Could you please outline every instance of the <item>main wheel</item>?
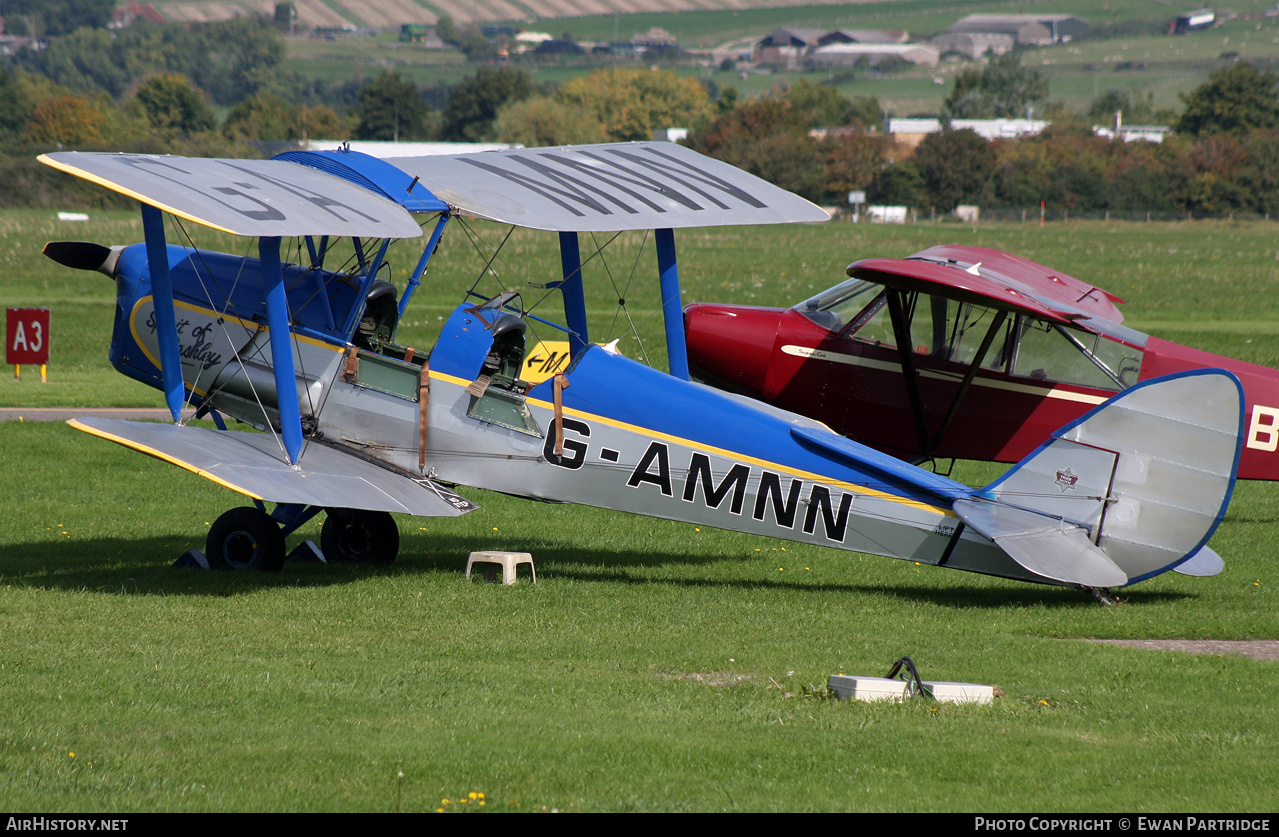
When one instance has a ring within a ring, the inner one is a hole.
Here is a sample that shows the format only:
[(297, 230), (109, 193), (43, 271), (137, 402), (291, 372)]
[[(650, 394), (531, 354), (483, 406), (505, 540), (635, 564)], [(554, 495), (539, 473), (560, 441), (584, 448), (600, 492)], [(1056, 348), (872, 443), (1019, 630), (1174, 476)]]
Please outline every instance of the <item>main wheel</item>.
[(321, 549), (327, 560), (337, 562), (355, 562), (389, 564), (395, 560), (399, 545), (399, 531), (390, 513), (384, 512), (349, 509), (329, 509), (321, 531)]
[(277, 522), (266, 513), (254, 507), (242, 507), (229, 510), (214, 522), (208, 533), (205, 552), (211, 567), (219, 569), (258, 569), (264, 571), (280, 571), (285, 559), (285, 539)]

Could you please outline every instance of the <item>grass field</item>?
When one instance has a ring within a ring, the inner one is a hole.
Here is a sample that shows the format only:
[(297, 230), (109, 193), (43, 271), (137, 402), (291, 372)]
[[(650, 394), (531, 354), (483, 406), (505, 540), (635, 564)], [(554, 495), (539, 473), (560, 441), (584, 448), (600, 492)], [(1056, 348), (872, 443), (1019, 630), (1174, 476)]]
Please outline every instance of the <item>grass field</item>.
[[(0, 802), (13, 811), (467, 811), (516, 811), (838, 810), (854, 811), (1273, 811), (1279, 798), (1279, 664), (1245, 658), (1142, 651), (1079, 642), (1083, 638), (1279, 639), (1275, 530), (1279, 517), (1279, 485), (1242, 482), (1214, 544), (1227, 570), (1210, 580), (1167, 575), (1128, 588), (1124, 605), (1106, 608), (1078, 593), (579, 507), (541, 505), (471, 490), (482, 510), (455, 520), (400, 518), (401, 557), (393, 567), (288, 565), (279, 576), (170, 570), (176, 555), (202, 543), (209, 521), (237, 501), (224, 488), (56, 424), (0, 423), (0, 482), (9, 497), (0, 530)], [(830, 224), (789, 229), (695, 231), (678, 239), (686, 299), (786, 305), (836, 282), (853, 258), (904, 254), (945, 240), (997, 247), (1038, 259), (1125, 296), (1131, 326), (1259, 363), (1277, 364), (1279, 252), (1271, 223), (1089, 224), (874, 227)], [(111, 283), (95, 274), (67, 272), (37, 255), (47, 238), (129, 242), (141, 235), (134, 215), (106, 214), (85, 225), (59, 224), (34, 211), (0, 215), (0, 299), (7, 305), (49, 305), (56, 331), (50, 384), (0, 377), (0, 406), (69, 403), (160, 404), (159, 394), (127, 383), (104, 363), (113, 304)], [(831, 700), (823, 690), (830, 673), (881, 675), (903, 653), (913, 656), (925, 678), (998, 684), (1006, 694), (991, 707), (869, 705)], [(592, 262), (588, 305), (596, 338), (607, 332), (623, 295), (649, 354), (661, 361), (650, 243), (630, 287), (631, 253), (610, 258), (613, 282)], [(422, 347), (477, 273), (461, 228), (451, 230), (402, 333)], [(507, 587), (464, 581), (465, 554), (480, 548), (533, 552), (540, 582)], [(544, 235), (513, 238), (507, 260), (538, 282), (552, 279), (559, 259)], [(981, 485), (1000, 472), (999, 466), (960, 462), (957, 477)], [(480, 224), (473, 232), (494, 241), (501, 232)]]

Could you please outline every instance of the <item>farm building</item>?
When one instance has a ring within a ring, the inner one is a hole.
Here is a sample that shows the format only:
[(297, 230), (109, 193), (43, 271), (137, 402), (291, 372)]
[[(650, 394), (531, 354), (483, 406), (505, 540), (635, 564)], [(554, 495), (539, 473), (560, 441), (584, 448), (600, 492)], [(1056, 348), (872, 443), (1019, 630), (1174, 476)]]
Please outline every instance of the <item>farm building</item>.
[(899, 31), (859, 30), (833, 30), (794, 28), (781, 28), (771, 33), (755, 44), (753, 59), (762, 63), (784, 66), (798, 66), (812, 53), (819, 48), (839, 44), (901, 44), (907, 40), (907, 33)]
[(1171, 33), (1176, 34), (1184, 34), (1211, 28), (1216, 22), (1215, 13), (1207, 8), (1178, 15), (1171, 27)]
[(899, 59), (908, 63), (934, 66), (938, 63), (940, 54), (934, 46), (915, 44), (852, 43), (850, 44), (833, 44), (817, 48), (808, 55), (807, 62), (814, 67), (835, 67), (852, 66), (863, 60), (873, 67), (893, 58)]
[(1016, 15), (974, 14), (961, 19), (946, 30), (946, 34), (968, 33), (1001, 34), (1012, 36), (1018, 45), (1032, 45), (1039, 46), (1065, 42), (1089, 29), (1089, 23), (1069, 14)]
[[(1015, 119), (955, 119), (949, 124), (952, 130), (970, 129), (987, 140), (1004, 139), (1014, 139), (1037, 135), (1051, 123), (1043, 120)], [(941, 120), (936, 118), (903, 118), (888, 120), (886, 132), (898, 143), (914, 149), (929, 134), (941, 131), (943, 127)]]
[(930, 43), (942, 54), (957, 52), (973, 60), (977, 60), (988, 53), (999, 56), (1013, 49), (1016, 44), (1015, 38), (1011, 35), (1001, 33), (955, 32), (953, 33), (944, 33), (932, 39)]

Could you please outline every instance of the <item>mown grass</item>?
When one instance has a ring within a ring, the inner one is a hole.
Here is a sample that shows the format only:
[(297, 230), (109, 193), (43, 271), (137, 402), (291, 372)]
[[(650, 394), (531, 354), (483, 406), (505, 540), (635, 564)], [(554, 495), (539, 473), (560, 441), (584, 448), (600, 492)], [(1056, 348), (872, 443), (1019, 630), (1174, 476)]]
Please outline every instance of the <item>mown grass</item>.
[[(0, 713), (0, 797), (11, 810), (431, 810), (472, 791), (486, 794), (486, 810), (900, 810), (1235, 811), (1274, 807), (1277, 666), (1244, 658), (1144, 652), (1072, 641), (1080, 637), (1275, 638), (1274, 486), (1246, 484), (1216, 545), (1227, 557), (1227, 573), (1209, 580), (1162, 577), (1132, 588), (1124, 605), (1107, 609), (1072, 591), (1032, 587), (890, 561), (593, 510), (537, 505), (476, 491), (483, 510), (455, 521), (401, 519), (404, 548), (394, 568), (289, 566), (278, 576), (169, 570), (168, 561), (202, 539), (206, 521), (233, 501), (225, 492), (184, 472), (53, 425), (4, 425), (3, 484), (22, 494), (0, 527), (0, 665), (7, 691)], [(871, 706), (829, 700), (822, 688), (830, 673), (881, 674), (900, 655), (911, 654), (926, 677), (999, 684), (1006, 694), (992, 707)], [(538, 561), (539, 583), (506, 588), (463, 580), (465, 553), (486, 547), (530, 550)]]
[[(10, 810), (74, 811), (225, 810), (479, 810), (467, 793), (485, 793), (484, 811), (573, 810), (1272, 811), (1279, 774), (1277, 664), (1242, 658), (1139, 651), (1075, 641), (1083, 637), (1279, 639), (1273, 533), (1279, 514), (1279, 485), (1242, 482), (1214, 544), (1228, 568), (1211, 580), (1165, 575), (1128, 589), (1123, 606), (1105, 608), (1079, 594), (599, 510), (537, 504), (470, 490), (483, 509), (455, 520), (400, 518), (403, 551), (392, 568), (292, 565), (276, 576), (169, 569), (182, 550), (202, 544), (209, 520), (239, 501), (211, 482), (57, 425), (0, 424), (0, 483), (9, 498), (0, 528), (0, 798)], [(853, 258), (905, 254), (942, 241), (982, 244), (1028, 255), (1128, 297), (1130, 323), (1165, 327), (1194, 344), (1272, 364), (1279, 314), (1271, 293), (1279, 262), (1269, 223), (1089, 224), (870, 227), (845, 224), (787, 229), (694, 231), (679, 238), (686, 298), (785, 305), (835, 282)], [(57, 336), (51, 378), (84, 364), (69, 392), (88, 403), (123, 379), (105, 368), (113, 293), (103, 278), (64, 270), (35, 255), (44, 237), (123, 241), (139, 235), (131, 215), (96, 217), (73, 236), (38, 212), (2, 216), (9, 268), (0, 278), (4, 304), (48, 304), (75, 333)], [(898, 656), (911, 654), (926, 678), (999, 684), (1006, 695), (990, 707), (876, 706), (830, 700), (822, 690), (830, 673), (882, 675)], [(424, 347), (477, 272), (459, 227), (450, 233), (402, 332)], [(631, 254), (608, 260), (651, 355), (661, 357), (650, 244), (630, 289)], [(468, 551), (510, 548), (534, 553), (540, 582), (507, 588), (463, 580)], [(534, 235), (513, 237), (507, 259), (526, 277), (546, 282), (559, 267), (553, 243)], [(595, 336), (607, 330), (619, 295), (594, 262), (587, 272)], [(47, 385), (0, 377), (0, 404), (56, 403)], [(985, 484), (1001, 467), (960, 462), (957, 477)], [(142, 390), (117, 401), (158, 406), (158, 394)], [(315, 521), (293, 539), (318, 536)]]

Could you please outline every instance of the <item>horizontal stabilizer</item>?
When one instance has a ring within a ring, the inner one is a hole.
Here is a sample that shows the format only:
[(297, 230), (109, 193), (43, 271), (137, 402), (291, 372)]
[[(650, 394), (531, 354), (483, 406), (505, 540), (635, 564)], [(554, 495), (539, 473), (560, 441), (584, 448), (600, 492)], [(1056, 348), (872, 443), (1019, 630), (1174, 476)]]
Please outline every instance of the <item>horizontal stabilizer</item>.
[(381, 238), (416, 238), (422, 231), (404, 208), (355, 184), (308, 167), (277, 160), (228, 159), (88, 152), (59, 152), (40, 156), (39, 161), (190, 221), (236, 235), (272, 237), (316, 235), (355, 236)]
[(1196, 577), (1206, 577), (1218, 575), (1224, 568), (1224, 559), (1208, 546), (1204, 546), (1184, 562), (1174, 567), (1174, 571), (1184, 575)]
[(1129, 577), (1101, 550), (1092, 544), (1085, 529), (1041, 514), (992, 501), (976, 499), (955, 500), (953, 510), (967, 526), (993, 541), (1023, 568), (1049, 579), (1087, 587), (1106, 588), (1124, 586)]
[(82, 418), (69, 421), (70, 426), (182, 467), (247, 496), (268, 502), (405, 513), (417, 516), (458, 516), (477, 508), (472, 502), (422, 477), (410, 476), (378, 465), (338, 449), (316, 443), (306, 445), (297, 469), (286, 464), (279, 442), (270, 434), (216, 430), (179, 425), (94, 418)]

